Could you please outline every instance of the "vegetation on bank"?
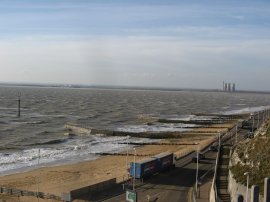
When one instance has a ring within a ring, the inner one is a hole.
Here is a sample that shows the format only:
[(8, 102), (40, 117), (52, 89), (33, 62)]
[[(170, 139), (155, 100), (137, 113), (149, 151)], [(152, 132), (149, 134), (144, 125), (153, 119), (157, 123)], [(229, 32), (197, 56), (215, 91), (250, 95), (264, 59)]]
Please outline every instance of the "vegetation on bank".
[(248, 171), (250, 178), (249, 183), (250, 186), (255, 185), (260, 185), (260, 191), (263, 192), (264, 186), (264, 177), (270, 177), (270, 122), (267, 122), (264, 127), (261, 131), (255, 138), (251, 139), (247, 139), (238, 145), (235, 149), (234, 157), (237, 156), (237, 163), (231, 167), (232, 173), (237, 182), (247, 185), (246, 184), (247, 177), (243, 174)]

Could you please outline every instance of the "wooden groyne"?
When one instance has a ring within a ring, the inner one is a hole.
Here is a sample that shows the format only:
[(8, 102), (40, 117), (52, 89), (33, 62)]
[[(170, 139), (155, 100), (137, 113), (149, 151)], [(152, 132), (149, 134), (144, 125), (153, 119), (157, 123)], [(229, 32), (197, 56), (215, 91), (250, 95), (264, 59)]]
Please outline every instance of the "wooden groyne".
[[(201, 130), (198, 128), (192, 128), (196, 130), (181, 131), (153, 132), (138, 132), (140, 133), (131, 132), (117, 131), (103, 130), (95, 129), (88, 126), (82, 126), (70, 123), (65, 124), (65, 128), (71, 131), (71, 134), (74, 133), (77, 135), (93, 135), (102, 134), (106, 136), (126, 136), (142, 138), (161, 139), (169, 139), (182, 138), (187, 136), (206, 135), (204, 136), (215, 135), (219, 130), (219, 129), (223, 130), (229, 128), (226, 126), (221, 126), (223, 125), (217, 126), (213, 125), (213, 127), (211, 126), (199, 127), (203, 129)], [(212, 129), (217, 129), (215, 130), (210, 130)]]
[[(169, 119), (159, 119), (158, 122), (163, 123), (181, 123), (186, 124), (203, 125), (220, 124), (222, 124), (228, 121), (225, 120), (223, 119), (204, 120), (185, 120)], [(197, 127), (201, 127), (203, 126), (199, 126)]]
[(212, 117), (208, 119), (193, 119), (189, 120), (173, 119), (158, 119), (157, 121), (161, 123), (178, 123), (189, 124), (200, 125), (200, 127), (205, 126), (203, 125), (221, 124), (232, 122), (235, 120), (243, 119), (247, 117), (250, 114), (239, 114), (231, 115), (217, 114), (213, 114), (195, 113), (197, 114), (192, 114), (199, 117)]
[[(102, 156), (126, 156), (127, 154), (125, 153), (113, 153), (105, 152), (101, 152), (99, 153), (94, 153), (94, 154)], [(151, 156), (153, 155), (151, 154), (136, 154), (136, 156), (146, 157)], [(130, 155), (131, 155), (131, 156), (135, 154), (130, 153), (132, 154), (128, 154)]]
[(214, 114), (200, 113), (192, 113), (192, 115), (199, 116), (205, 116), (205, 117), (209, 116), (213, 117), (217, 117), (225, 119), (240, 119), (245, 118), (251, 114), (247, 113), (249, 114), (234, 114), (228, 115), (230, 114), (226, 115), (228, 114), (218, 114), (212, 113)]
[(65, 123), (65, 128), (78, 135), (85, 135), (85, 134), (89, 135), (93, 135), (102, 134), (108, 136), (126, 136), (144, 138), (161, 139), (166, 138), (181, 138), (182, 136), (182, 132), (177, 131), (173, 132), (138, 132), (140, 133), (121, 131), (115, 131), (109, 130), (95, 129), (88, 126), (79, 125), (71, 123), (67, 123), (66, 125)]
[[(158, 119), (157, 122), (164, 123), (180, 123), (187, 124), (187, 127), (182, 127), (184, 131), (170, 131), (154, 132), (150, 131), (144, 132), (134, 132), (122, 131), (98, 129), (85, 125), (78, 124), (72, 123), (66, 123), (64, 127), (70, 131), (69, 135), (75, 134), (78, 135), (96, 135), (101, 134), (107, 136), (126, 136), (142, 138), (160, 139), (164, 139), (168, 138), (173, 139), (178, 138), (182, 138), (187, 136), (206, 135), (206, 136), (213, 135), (219, 131), (222, 130), (228, 129), (228, 125), (227, 127), (226, 124), (232, 124), (236, 121), (234, 119), (238, 117), (242, 117), (245, 115), (231, 115), (209, 114), (197, 114), (197, 116), (212, 116), (211, 119), (185, 120), (162, 119)], [(155, 123), (148, 123), (148, 125), (155, 125)]]
[[(158, 142), (153, 142), (149, 143), (141, 142), (128, 142), (129, 145), (136, 145), (140, 146), (147, 145), (161, 145), (161, 146), (163, 145), (166, 146), (164, 145), (168, 146), (167, 145), (171, 146), (169, 145), (174, 146), (188, 146), (197, 145), (197, 143), (174, 143)], [(127, 142), (120, 142), (117, 144), (127, 144)]]

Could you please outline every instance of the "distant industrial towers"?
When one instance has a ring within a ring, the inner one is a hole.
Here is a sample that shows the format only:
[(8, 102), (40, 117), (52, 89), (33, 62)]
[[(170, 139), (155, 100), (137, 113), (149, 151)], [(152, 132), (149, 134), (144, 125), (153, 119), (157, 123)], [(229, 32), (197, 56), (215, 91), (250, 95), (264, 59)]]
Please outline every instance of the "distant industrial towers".
[(223, 80), (223, 91), (228, 92), (235, 92), (236, 91), (236, 87), (235, 83), (225, 83)]

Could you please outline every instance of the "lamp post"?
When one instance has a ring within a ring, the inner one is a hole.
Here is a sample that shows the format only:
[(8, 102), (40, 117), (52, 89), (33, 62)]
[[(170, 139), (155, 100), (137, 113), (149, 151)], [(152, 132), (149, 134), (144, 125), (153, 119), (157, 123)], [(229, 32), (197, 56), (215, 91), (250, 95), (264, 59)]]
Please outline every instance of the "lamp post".
[(238, 141), (238, 123), (237, 121), (236, 129), (235, 142), (236, 145)]
[(197, 142), (197, 161), (196, 165), (197, 163), (196, 170), (196, 195), (197, 197), (198, 189), (198, 181), (199, 167), (199, 145)]
[(218, 131), (218, 138), (219, 144), (219, 148), (220, 150), (221, 142), (221, 133), (222, 132)]
[(134, 152), (134, 174), (133, 187), (133, 192), (135, 190), (135, 186), (136, 172), (136, 148), (133, 148)]
[(257, 130), (259, 128), (259, 124), (260, 116), (259, 115), (260, 113), (258, 111), (258, 115), (257, 126)]
[(252, 120), (252, 133), (254, 130), (254, 114), (251, 114)]
[[(37, 183), (37, 201), (39, 202), (39, 192), (40, 186), (39, 188), (40, 184), (39, 186), (40, 181), (39, 183), (40, 179), (40, 175), (39, 177), (40, 173), (41, 172), (38, 172)], [(38, 164), (37, 165), (39, 169), (40, 159), (40, 149), (38, 149)]]
[(128, 145), (128, 140), (126, 141), (127, 145), (127, 148), (126, 155), (127, 153), (126, 158), (126, 170), (128, 173), (128, 154), (129, 156), (128, 152), (128, 148), (129, 144)]
[(200, 187), (202, 184), (203, 183), (199, 181), (198, 184), (198, 188), (199, 192), (198, 190), (199, 194), (198, 192), (198, 198), (200, 198)]
[(249, 180), (249, 172), (245, 172), (244, 175), (247, 176), (247, 182), (246, 195), (246, 200), (244, 201), (248, 202), (248, 194)]
[(221, 133), (219, 133), (219, 147), (221, 147)]

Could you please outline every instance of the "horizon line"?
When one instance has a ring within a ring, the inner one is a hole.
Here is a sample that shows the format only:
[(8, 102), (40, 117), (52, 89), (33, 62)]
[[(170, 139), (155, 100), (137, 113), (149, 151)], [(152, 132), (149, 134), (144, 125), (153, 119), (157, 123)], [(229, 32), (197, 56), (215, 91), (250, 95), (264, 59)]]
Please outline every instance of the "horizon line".
[(151, 86), (138, 86), (118, 85), (98, 84), (74, 84), (54, 83), (44, 83), (24, 82), (0, 82), (0, 86), (6, 86), (27, 87), (39, 87), (64, 88), (85, 88), (106, 89), (111, 89), (128, 90), (126, 89), (135, 90), (150, 90), (171, 91), (189, 91), (210, 92), (214, 92), (235, 93), (259, 93), (270, 94), (270, 91), (264, 90), (266, 91), (254, 90), (237, 90), (234, 92), (228, 92), (218, 88), (211, 88), (213, 89), (207, 88), (198, 88), (178, 87), (165, 87), (155, 86), (157, 87)]

